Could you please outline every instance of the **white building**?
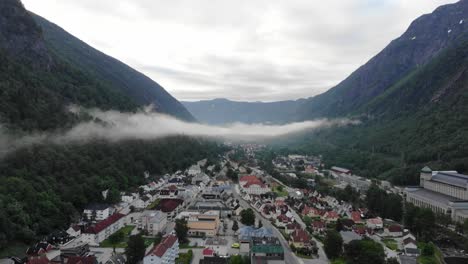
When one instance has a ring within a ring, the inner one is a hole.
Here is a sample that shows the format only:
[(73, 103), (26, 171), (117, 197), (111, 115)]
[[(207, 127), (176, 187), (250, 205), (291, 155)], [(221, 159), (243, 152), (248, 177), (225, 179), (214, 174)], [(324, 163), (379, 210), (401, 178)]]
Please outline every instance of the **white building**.
[(428, 208), (437, 213), (450, 215), (453, 221), (462, 222), (468, 218), (468, 175), (459, 174), (455, 171), (433, 171), (428, 167), (424, 167), (420, 173), (420, 186), (416, 187), (407, 187), (405, 190), (406, 201), (420, 207)]
[(99, 246), (100, 243), (116, 232), (124, 226), (125, 215), (117, 213), (110, 216), (106, 219), (91, 226), (85, 230), (82, 234), (82, 241), (92, 246)]
[(147, 210), (142, 213), (140, 222), (139, 223), (138, 228), (144, 230), (146, 230), (149, 234), (154, 236), (161, 232), (164, 232), (167, 225), (167, 214), (164, 213), (160, 211)]
[(212, 238), (207, 238), (205, 242), (205, 247), (212, 249), (218, 256), (227, 256), (228, 252), (228, 244), (227, 240), (219, 237), (214, 237)]
[(174, 235), (169, 235), (164, 238), (161, 243), (157, 245), (145, 256), (143, 260), (143, 264), (174, 264), (175, 260), (178, 256), (179, 252), (179, 245), (177, 237)]
[(101, 221), (109, 217), (111, 213), (111, 211), (109, 205), (105, 204), (98, 204), (94, 203), (96, 204), (91, 204), (85, 207), (85, 208), (83, 212), (84, 215), (88, 220)]

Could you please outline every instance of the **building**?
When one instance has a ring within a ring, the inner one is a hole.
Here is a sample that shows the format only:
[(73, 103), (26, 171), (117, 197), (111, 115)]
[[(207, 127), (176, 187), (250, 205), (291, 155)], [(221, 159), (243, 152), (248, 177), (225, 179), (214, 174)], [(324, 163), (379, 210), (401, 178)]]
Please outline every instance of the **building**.
[(167, 225), (167, 214), (164, 213), (160, 211), (151, 210), (147, 210), (142, 213), (141, 219), (138, 226), (139, 229), (144, 230), (148, 232), (148, 234), (155, 236), (159, 233), (163, 233), (164, 232)]
[(348, 169), (335, 166), (331, 167), (331, 170), (332, 174), (338, 175), (339, 174), (344, 174), (351, 175), (352, 173), (352, 171)]
[(229, 259), (228, 258), (216, 257), (207, 257), (205, 256), (203, 260), (202, 258), (199, 262), (199, 264), (227, 264), (229, 263)]
[(251, 175), (249, 176), (244, 176), (240, 178), (239, 183), (240, 186), (243, 191), (248, 194), (252, 194), (259, 195), (267, 193), (271, 191), (269, 187), (265, 184), (258, 178), (255, 176)]
[(83, 213), (86, 218), (86, 219), (94, 221), (101, 221), (109, 217), (111, 213), (109, 205), (105, 204), (92, 203), (85, 207)]
[(290, 236), (290, 242), (297, 248), (310, 248), (311, 246), (311, 240), (309, 235), (305, 230), (301, 229), (295, 229)]
[(366, 221), (366, 225), (368, 228), (375, 229), (382, 229), (383, 227), (383, 222), (381, 218), (379, 217), (375, 218), (367, 219)]
[(86, 229), (82, 234), (82, 241), (92, 246), (97, 246), (103, 241), (116, 232), (124, 226), (124, 219), (125, 215), (118, 213), (112, 215), (106, 219), (91, 226)]
[(161, 199), (158, 204), (156, 208), (156, 209), (161, 211), (167, 214), (168, 221), (169, 220), (171, 220), (175, 218), (183, 206), (184, 204), (184, 200), (178, 199)]
[(215, 237), (211, 238), (207, 238), (205, 242), (205, 247), (206, 247), (214, 251), (214, 255), (215, 254), (218, 256), (227, 256), (228, 254), (228, 241), (225, 239), (218, 237)]
[(257, 238), (253, 238), (251, 242), (250, 249), (251, 264), (261, 263), (265, 263), (271, 260), (275, 260), (279, 261), (284, 260), (284, 250), (278, 238), (274, 237), (261, 237)]
[(409, 187), (405, 188), (406, 201), (420, 207), (428, 208), (437, 213), (449, 215), (454, 221), (461, 222), (468, 218), (468, 175), (459, 174), (455, 171), (433, 171), (428, 167), (424, 167), (420, 173), (420, 185), (416, 187)]
[(169, 235), (164, 238), (161, 243), (160, 243), (150, 250), (148, 254), (143, 258), (143, 264), (171, 264), (175, 263), (175, 259), (178, 257), (179, 251), (179, 243), (176, 235)]
[(191, 215), (187, 222), (188, 231), (188, 235), (197, 237), (201, 236), (205, 237), (212, 237), (217, 235), (220, 223), (219, 215), (198, 214), (196, 215)]

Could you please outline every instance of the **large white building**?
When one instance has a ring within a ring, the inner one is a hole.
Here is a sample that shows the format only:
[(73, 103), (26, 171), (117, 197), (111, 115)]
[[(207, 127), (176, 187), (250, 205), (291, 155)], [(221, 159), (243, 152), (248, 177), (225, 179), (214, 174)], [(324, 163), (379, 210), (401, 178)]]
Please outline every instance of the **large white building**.
[(101, 204), (93, 203), (95, 204), (90, 204), (84, 208), (83, 214), (85, 215), (88, 220), (99, 221), (105, 220), (105, 219), (109, 217), (112, 212), (108, 204)]
[(143, 264), (174, 264), (179, 252), (179, 245), (177, 237), (174, 235), (169, 235), (164, 238), (161, 243), (157, 245), (145, 256), (143, 260)]
[(151, 210), (147, 210), (142, 213), (141, 219), (138, 226), (139, 229), (146, 230), (149, 234), (154, 236), (161, 232), (163, 234), (165, 230), (167, 225), (167, 214), (164, 213), (160, 211)]
[(429, 208), (436, 213), (446, 214), (451, 216), (452, 220), (459, 222), (461, 222), (468, 218), (468, 175), (459, 174), (457, 171), (433, 171), (428, 167), (424, 167), (420, 173), (420, 186), (416, 187), (408, 187), (405, 189), (406, 201), (420, 207)]

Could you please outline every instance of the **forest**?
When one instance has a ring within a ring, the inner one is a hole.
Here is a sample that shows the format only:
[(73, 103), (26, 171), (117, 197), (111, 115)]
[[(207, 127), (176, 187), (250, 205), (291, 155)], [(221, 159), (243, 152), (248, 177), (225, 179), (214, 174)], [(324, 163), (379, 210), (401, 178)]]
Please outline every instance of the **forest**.
[[(79, 218), (82, 209), (87, 203), (104, 201), (100, 192), (109, 189), (111, 194), (128, 190), (145, 183), (144, 172), (147, 171), (155, 177), (181, 169), (185, 169), (195, 162), (202, 159), (207, 158), (214, 160), (226, 149), (222, 146), (216, 143), (199, 139), (177, 136), (174, 137), (151, 141), (131, 140), (115, 143), (97, 140), (84, 144), (52, 145), (37, 145), (21, 149), (8, 155), (0, 160), (0, 225), (0, 250), (11, 243), (30, 243), (47, 234), (58, 229), (65, 229), (70, 222)], [(116, 197), (111, 195), (111, 200)]]

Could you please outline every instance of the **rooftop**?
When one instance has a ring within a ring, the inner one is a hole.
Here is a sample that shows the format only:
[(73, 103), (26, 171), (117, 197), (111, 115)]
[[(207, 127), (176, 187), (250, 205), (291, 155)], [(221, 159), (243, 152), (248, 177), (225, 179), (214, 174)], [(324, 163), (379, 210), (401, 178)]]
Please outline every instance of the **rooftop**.
[(83, 209), (86, 210), (104, 210), (110, 207), (109, 206), (108, 204), (95, 203), (91, 203), (93, 204), (89, 204)]
[(84, 231), (84, 233), (88, 233), (97, 234), (108, 227), (109, 226), (113, 224), (125, 216), (125, 215), (118, 213), (112, 215), (106, 219), (88, 228)]
[(449, 202), (455, 201), (459, 201), (461, 200), (444, 194), (443, 194), (432, 191), (422, 188), (407, 188), (406, 191), (409, 194), (425, 199), (436, 201), (442, 204), (447, 204), (447, 206)]
[(278, 238), (274, 237), (265, 237), (263, 238), (253, 238), (252, 240), (251, 253), (255, 253), (280, 254), (285, 252)]
[(171, 249), (172, 247), (177, 240), (177, 237), (174, 235), (170, 235), (168, 236), (167, 236), (156, 246), (146, 255), (154, 255), (160, 257), (162, 257), (170, 247)]
[(434, 181), (454, 186), (463, 188), (467, 188), (468, 184), (468, 175), (465, 175), (454, 172), (441, 172), (439, 171), (432, 175), (431, 180), (432, 181)]
[(179, 205), (183, 203), (183, 200), (179, 199), (161, 199), (156, 209), (160, 210), (165, 213), (174, 211)]

